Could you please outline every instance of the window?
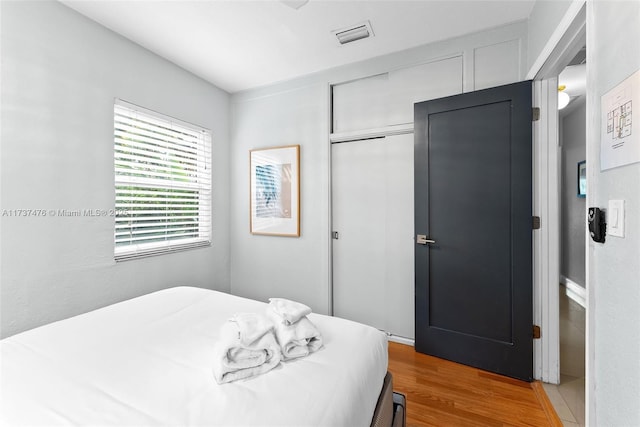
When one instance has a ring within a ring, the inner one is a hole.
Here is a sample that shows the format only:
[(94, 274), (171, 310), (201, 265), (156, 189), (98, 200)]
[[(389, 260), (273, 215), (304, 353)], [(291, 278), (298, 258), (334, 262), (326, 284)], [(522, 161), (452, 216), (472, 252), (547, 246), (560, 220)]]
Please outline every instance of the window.
[(115, 181), (115, 260), (123, 260), (210, 245), (211, 235), (211, 131), (117, 100), (114, 106), (114, 159)]

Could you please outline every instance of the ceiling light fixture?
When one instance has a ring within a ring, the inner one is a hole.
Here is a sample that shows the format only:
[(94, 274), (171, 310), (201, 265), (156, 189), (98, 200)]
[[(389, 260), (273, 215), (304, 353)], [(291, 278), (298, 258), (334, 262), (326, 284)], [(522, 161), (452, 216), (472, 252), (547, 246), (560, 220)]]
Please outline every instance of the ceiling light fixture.
[(565, 92), (563, 91), (567, 88), (566, 87), (565, 85), (562, 85), (558, 87), (558, 109), (560, 110), (566, 107), (569, 103), (571, 99), (569, 95)]
[(373, 30), (369, 21), (364, 22), (355, 26), (344, 29), (338, 30), (332, 32), (337, 38), (341, 45), (374, 36)]

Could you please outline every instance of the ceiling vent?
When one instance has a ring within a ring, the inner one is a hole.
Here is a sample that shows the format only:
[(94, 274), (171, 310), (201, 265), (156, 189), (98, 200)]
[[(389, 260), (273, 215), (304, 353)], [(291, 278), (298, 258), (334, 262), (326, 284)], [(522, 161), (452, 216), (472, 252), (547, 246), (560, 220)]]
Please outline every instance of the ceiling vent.
[(337, 30), (332, 32), (337, 38), (340, 44), (342, 45), (369, 37), (373, 37), (374, 35), (370, 22), (366, 20), (366, 22), (344, 29)]

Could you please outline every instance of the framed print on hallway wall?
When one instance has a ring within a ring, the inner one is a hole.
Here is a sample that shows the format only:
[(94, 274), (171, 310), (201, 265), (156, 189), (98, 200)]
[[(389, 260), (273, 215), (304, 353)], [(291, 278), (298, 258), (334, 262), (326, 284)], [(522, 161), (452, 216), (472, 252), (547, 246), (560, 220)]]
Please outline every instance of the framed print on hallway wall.
[(582, 197), (582, 198), (586, 197), (586, 193), (587, 189), (586, 187), (587, 183), (586, 166), (586, 161), (579, 161), (577, 168), (577, 193), (578, 197)]
[(300, 156), (300, 145), (295, 145), (256, 149), (250, 150), (250, 234), (296, 237), (300, 237), (300, 168), (299, 164)]

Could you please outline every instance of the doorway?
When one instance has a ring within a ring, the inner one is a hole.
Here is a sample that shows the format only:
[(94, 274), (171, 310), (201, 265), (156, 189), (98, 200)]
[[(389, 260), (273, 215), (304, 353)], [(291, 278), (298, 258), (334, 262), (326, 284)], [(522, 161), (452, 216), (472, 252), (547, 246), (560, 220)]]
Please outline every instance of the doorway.
[(559, 93), (567, 93), (568, 105), (559, 104), (559, 140), (561, 149), (560, 232), (560, 263), (559, 318), (560, 379), (559, 385), (546, 387), (547, 392), (563, 422), (585, 425), (585, 335), (586, 296), (585, 239), (586, 192), (580, 177), (580, 172), (586, 166), (584, 162), (586, 154), (586, 50), (584, 46), (558, 76)]
[[(581, 129), (583, 144), (585, 139), (585, 123), (573, 117), (574, 124), (566, 121), (569, 113), (581, 107), (577, 96), (565, 112), (558, 113), (558, 91), (563, 85), (558, 80), (566, 66), (582, 64), (581, 58), (586, 41), (586, 6), (582, 4), (559, 36), (559, 40), (540, 69), (535, 71), (534, 84), (537, 89), (537, 104), (541, 109), (537, 140), (539, 151), (536, 160), (545, 167), (535, 169), (542, 171), (536, 180), (550, 190), (534, 201), (547, 227), (538, 239), (536, 252), (541, 257), (540, 269), (536, 271), (538, 288), (543, 290), (536, 298), (534, 318), (543, 325), (542, 338), (536, 345), (535, 349), (540, 355), (537, 376), (545, 382), (545, 389), (558, 414), (566, 425), (585, 425), (584, 403), (587, 399), (584, 377), (580, 377), (586, 358), (584, 352), (585, 330), (584, 321), (580, 322), (580, 306), (566, 296), (570, 294), (581, 293), (586, 300), (586, 290), (560, 277), (572, 277), (579, 282), (585, 273), (585, 267), (578, 264), (575, 259), (568, 261), (572, 253), (564, 234), (579, 233), (586, 234), (585, 226), (586, 210), (581, 214), (578, 199), (578, 162), (585, 159), (574, 153), (568, 156), (562, 144), (572, 144), (565, 136), (580, 138), (576, 129)], [(566, 194), (567, 200), (577, 205), (577, 214), (571, 214), (563, 197), (563, 185), (567, 187)], [(586, 241), (571, 244), (584, 255)], [(560, 391), (564, 384), (575, 381), (573, 389), (565, 390), (564, 398)], [(569, 409), (568, 403), (572, 404), (573, 409)]]

